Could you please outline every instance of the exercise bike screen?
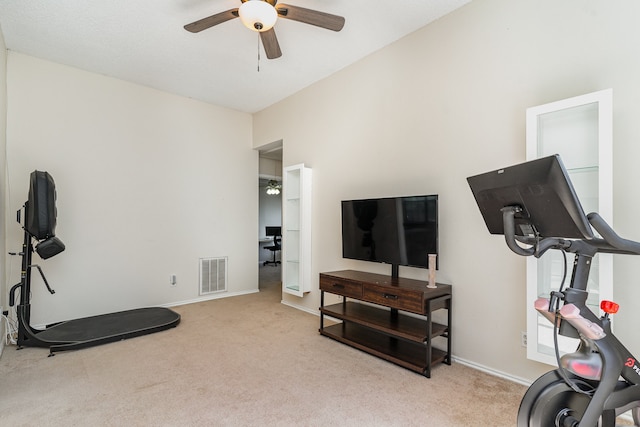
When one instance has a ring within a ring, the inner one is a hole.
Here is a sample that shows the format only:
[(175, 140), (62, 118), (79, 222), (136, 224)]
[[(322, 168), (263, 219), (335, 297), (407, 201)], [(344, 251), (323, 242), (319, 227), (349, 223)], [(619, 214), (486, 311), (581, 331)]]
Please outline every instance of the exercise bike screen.
[(467, 178), (469, 184), (490, 234), (504, 234), (503, 217), (501, 209), (507, 206), (518, 206), (523, 210), (515, 216), (516, 235), (527, 236), (537, 235), (542, 238), (547, 237), (590, 239), (595, 237), (559, 155), (554, 155)]

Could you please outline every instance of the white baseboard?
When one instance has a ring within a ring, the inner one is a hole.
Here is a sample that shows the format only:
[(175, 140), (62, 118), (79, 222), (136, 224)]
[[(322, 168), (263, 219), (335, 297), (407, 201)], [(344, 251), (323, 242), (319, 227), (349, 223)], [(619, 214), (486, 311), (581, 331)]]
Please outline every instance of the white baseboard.
[(283, 300), (281, 300), (281, 304), (303, 311), (314, 315), (319, 316), (319, 311), (317, 310), (313, 310), (306, 307), (291, 303), (291, 302)]
[(453, 361), (472, 368), (489, 374), (498, 377), (520, 384), (529, 387), (533, 383), (529, 380), (508, 374), (504, 372), (490, 368), (480, 364), (467, 360), (457, 357), (454, 354), (452, 357)]
[(189, 304), (207, 301), (212, 300), (225, 298), (258, 293), (260, 289), (253, 289), (253, 290), (234, 292), (222, 292), (204, 296), (192, 299), (169, 303), (161, 305), (159, 306), (168, 308), (173, 307)]

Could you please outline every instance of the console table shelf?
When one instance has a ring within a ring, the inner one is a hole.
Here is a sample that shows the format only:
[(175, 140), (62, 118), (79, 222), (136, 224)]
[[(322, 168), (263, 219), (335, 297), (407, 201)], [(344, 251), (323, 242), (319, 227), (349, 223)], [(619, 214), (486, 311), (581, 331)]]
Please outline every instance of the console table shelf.
[[(321, 303), (320, 312), (320, 333), (326, 336), (429, 377), (432, 365), (443, 362), (451, 365), (451, 339), (450, 335), (451, 315), (451, 286), (438, 284), (436, 289), (426, 288), (426, 282), (347, 270), (320, 274)], [(328, 292), (345, 297), (342, 303), (324, 306), (324, 292)], [(433, 311), (447, 309), (447, 325), (432, 322), (431, 318)], [(446, 351), (431, 347), (434, 337), (442, 337), (446, 339), (447, 347)], [(343, 321), (335, 325), (324, 326), (324, 315)], [(376, 304), (372, 305), (354, 301), (347, 301), (347, 298)], [(408, 315), (405, 311), (420, 315), (418, 316)]]
[[(422, 344), (427, 341), (427, 326), (425, 320), (402, 315), (395, 316), (391, 316), (389, 310), (384, 310), (371, 306), (355, 302), (346, 302), (346, 304), (338, 304), (322, 307), (321, 311), (326, 315), (336, 318), (359, 324), (363, 326), (379, 330), (385, 333)], [(431, 337), (439, 336), (446, 333), (447, 326), (436, 323), (432, 323), (432, 332)]]

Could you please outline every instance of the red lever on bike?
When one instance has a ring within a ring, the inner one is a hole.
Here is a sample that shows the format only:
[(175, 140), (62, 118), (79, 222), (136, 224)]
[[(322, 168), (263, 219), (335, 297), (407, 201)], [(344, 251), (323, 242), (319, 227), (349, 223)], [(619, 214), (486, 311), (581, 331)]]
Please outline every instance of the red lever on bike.
[(619, 304), (618, 304), (612, 301), (604, 300), (602, 301), (601, 302), (600, 307), (605, 313), (610, 314), (614, 314), (618, 312), (619, 308)]

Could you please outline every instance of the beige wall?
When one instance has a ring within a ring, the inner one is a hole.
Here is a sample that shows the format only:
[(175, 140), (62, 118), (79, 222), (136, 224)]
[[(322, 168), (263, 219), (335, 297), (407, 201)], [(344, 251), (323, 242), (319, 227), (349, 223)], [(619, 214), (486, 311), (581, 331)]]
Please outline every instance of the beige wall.
[[(6, 108), (7, 104), (6, 85), (6, 65), (7, 53), (2, 32), (0, 27), (0, 230), (2, 230), (2, 235), (5, 236), (6, 216), (6, 164), (5, 160), (6, 142)], [(0, 238), (0, 281), (0, 305), (4, 311), (8, 305), (6, 285), (9, 278), (6, 269), (6, 259), (4, 255), (7, 251), (5, 238)], [(0, 321), (0, 329), (4, 337), (4, 320)], [(2, 351), (4, 339), (0, 339), (0, 354)]]
[[(254, 116), (254, 146), (283, 139), (283, 166), (304, 162), (313, 169), (313, 291), (302, 299), (285, 295), (285, 301), (312, 311), (319, 306), (318, 272), (348, 268), (388, 273), (388, 266), (341, 259), (340, 199), (438, 193), (440, 197), (440, 263), (439, 280), (453, 284), (453, 352), (457, 358), (518, 379), (531, 380), (550, 367), (526, 360), (525, 350), (520, 344), (520, 331), (525, 331), (525, 285), (525, 260), (509, 251), (500, 236), (489, 236), (466, 182), (466, 177), (525, 160), (525, 110), (529, 107), (610, 87), (614, 89), (614, 198), (615, 228), (623, 235), (640, 240), (640, 204), (636, 200), (640, 153), (640, 83), (640, 58), (638, 52), (640, 4), (633, 0), (605, 3), (595, 0), (540, 1), (484, 0), (474, 2), (386, 48)], [(622, 257), (615, 262), (615, 297), (624, 304), (615, 327), (634, 353), (640, 353), (640, 341), (632, 326), (640, 323), (640, 313), (633, 301), (640, 301), (640, 289), (633, 273), (640, 267), (640, 259)], [(427, 279), (426, 270), (401, 268), (400, 275)]]
[[(50, 171), (56, 182), (58, 197), (58, 235), (66, 245), (66, 251), (46, 261), (34, 260), (42, 265), (57, 294), (49, 296), (35, 270), (32, 301), (32, 325), (149, 305), (173, 304), (198, 299), (198, 258), (228, 256), (228, 295), (257, 291), (258, 237), (257, 153), (251, 146), (252, 115), (214, 106), (16, 53), (8, 52), (8, 95), (9, 101), (7, 143), (10, 193), (8, 202), (10, 213), (18, 210), (26, 200), (30, 172), (36, 169)], [(7, 224), (7, 244), (14, 247), (22, 242), (22, 232), (14, 221)], [(11, 259), (13, 282), (19, 281), (19, 258)], [(169, 276), (177, 275), (177, 286), (169, 287)]]

